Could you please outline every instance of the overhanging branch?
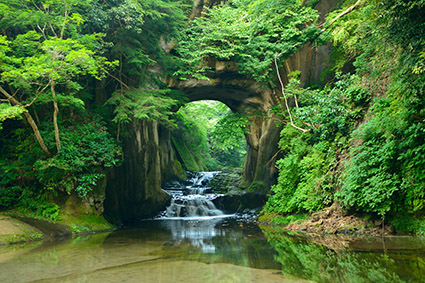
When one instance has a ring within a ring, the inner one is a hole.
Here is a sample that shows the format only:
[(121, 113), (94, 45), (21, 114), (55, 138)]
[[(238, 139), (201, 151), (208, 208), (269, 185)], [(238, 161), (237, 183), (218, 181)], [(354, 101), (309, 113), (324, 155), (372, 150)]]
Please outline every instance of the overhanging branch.
[(277, 53), (275, 53), (275, 55), (274, 60), (277, 74), (281, 87), (282, 94), (284, 98), (285, 102), (286, 109), (290, 119), (291, 126), (303, 132), (307, 132), (311, 130), (308, 129), (304, 129), (299, 127), (294, 124), (292, 116), (290, 110), (287, 97), (284, 89), (284, 85), (282, 80), (280, 74), (277, 61)]
[[(328, 25), (330, 26), (331, 25), (340, 18), (354, 10), (354, 8), (358, 6), (362, 0), (358, 0), (357, 2), (344, 11), (338, 15), (333, 19), (330, 21)], [(322, 28), (322, 31), (326, 30), (326, 28)], [(324, 23), (320, 26), (322, 26), (326, 23)]]

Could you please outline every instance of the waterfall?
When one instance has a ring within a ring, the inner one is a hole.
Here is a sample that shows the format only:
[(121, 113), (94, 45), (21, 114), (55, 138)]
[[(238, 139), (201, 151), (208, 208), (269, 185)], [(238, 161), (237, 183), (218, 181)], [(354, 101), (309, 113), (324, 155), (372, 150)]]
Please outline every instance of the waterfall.
[(215, 171), (211, 172), (196, 172), (195, 175), (191, 178), (192, 186), (193, 187), (204, 187), (208, 186), (211, 181), (216, 175), (220, 173), (220, 171)]
[(188, 180), (187, 185), (183, 187), (169, 187), (167, 191), (172, 195), (171, 203), (163, 213), (161, 218), (172, 218), (179, 217), (177, 218), (196, 217), (212, 217), (223, 216), (224, 214), (221, 210), (217, 209), (212, 201), (219, 195), (206, 192), (211, 192), (211, 188), (208, 186), (211, 180), (220, 172), (216, 171), (214, 172), (196, 172), (190, 180)]

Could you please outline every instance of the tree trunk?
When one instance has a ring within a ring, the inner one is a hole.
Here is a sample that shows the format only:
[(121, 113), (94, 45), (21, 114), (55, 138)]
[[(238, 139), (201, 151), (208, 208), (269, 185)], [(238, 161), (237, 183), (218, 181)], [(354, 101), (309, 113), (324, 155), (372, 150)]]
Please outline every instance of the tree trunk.
[(55, 135), (55, 140), (57, 149), (57, 153), (59, 153), (61, 150), (61, 146), (59, 134), (59, 130), (57, 120), (57, 118), (59, 110), (57, 102), (55, 90), (55, 86), (53, 82), (51, 84), (51, 88), (53, 100), (54, 109), (53, 118), (54, 127)]
[[(27, 110), (23, 114), (26, 119), (30, 125), (41, 147), (48, 157), (49, 157), (53, 156), (45, 144), (43, 139), (35, 122), (31, 115)], [(24, 107), (24, 106), (6, 91), (0, 86), (0, 92), (5, 96), (6, 96), (9, 101), (11, 101), (14, 105), (18, 105)]]

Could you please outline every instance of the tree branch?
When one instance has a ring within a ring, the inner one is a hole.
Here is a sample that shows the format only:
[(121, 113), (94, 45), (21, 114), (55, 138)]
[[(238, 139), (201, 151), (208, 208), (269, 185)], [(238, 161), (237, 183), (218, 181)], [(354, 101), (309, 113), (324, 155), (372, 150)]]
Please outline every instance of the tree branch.
[(304, 129), (299, 127), (294, 124), (293, 120), (288, 103), (288, 102), (284, 89), (284, 85), (281, 78), (278, 66), (277, 59), (277, 53), (275, 53), (275, 57), (274, 60), (277, 74), (281, 87), (281, 89), (285, 102), (286, 109), (288, 113), (290, 120), (291, 126), (303, 132), (307, 132), (311, 130), (308, 129)]
[[(24, 111), (23, 114), (33, 130), (34, 133), (41, 147), (48, 157), (51, 157), (52, 155), (51, 153), (44, 142), (44, 141), (41, 135), (37, 126), (37, 125), (28, 111)], [(17, 105), (25, 108), (23, 105), (5, 90), (0, 86), (0, 92), (11, 102), (15, 105)]]
[(38, 98), (43, 91), (46, 90), (49, 85), (50, 84), (46, 84), (43, 89), (42, 89), (39, 91), (37, 91), (37, 94), (35, 98), (29, 103), (24, 106), (26, 108), (32, 105)]
[[(357, 2), (344, 11), (338, 15), (333, 19), (330, 21), (328, 25), (330, 26), (331, 25), (340, 18), (345, 15), (351, 12), (354, 8), (358, 6), (362, 0), (358, 0)], [(322, 31), (326, 30), (326, 28), (322, 28)], [(322, 25), (323, 26), (325, 23), (322, 24)]]
[(119, 82), (121, 85), (128, 89), (130, 89), (130, 87), (121, 80), (108, 72), (108, 75)]

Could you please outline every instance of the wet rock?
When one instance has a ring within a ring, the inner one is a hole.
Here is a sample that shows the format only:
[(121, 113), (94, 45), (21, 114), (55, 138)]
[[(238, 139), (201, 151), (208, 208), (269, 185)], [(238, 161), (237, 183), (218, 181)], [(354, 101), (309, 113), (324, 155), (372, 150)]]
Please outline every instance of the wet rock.
[(267, 199), (266, 195), (261, 194), (257, 193), (246, 193), (243, 191), (238, 194), (234, 192), (226, 195), (220, 196), (213, 200), (213, 201), (217, 208), (227, 213), (240, 213), (246, 210), (257, 210), (261, 209), (264, 205)]
[(221, 172), (216, 175), (211, 181), (209, 185), (215, 193), (228, 193), (233, 191), (237, 191), (241, 190), (237, 187), (240, 185), (242, 178), (241, 172), (237, 169), (235, 169), (230, 172)]
[(175, 180), (170, 180), (164, 183), (162, 187), (166, 190), (181, 190), (185, 188), (185, 185), (183, 184), (178, 180), (174, 179)]

